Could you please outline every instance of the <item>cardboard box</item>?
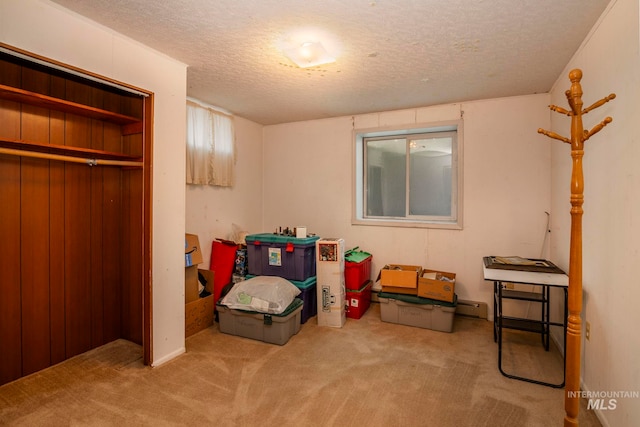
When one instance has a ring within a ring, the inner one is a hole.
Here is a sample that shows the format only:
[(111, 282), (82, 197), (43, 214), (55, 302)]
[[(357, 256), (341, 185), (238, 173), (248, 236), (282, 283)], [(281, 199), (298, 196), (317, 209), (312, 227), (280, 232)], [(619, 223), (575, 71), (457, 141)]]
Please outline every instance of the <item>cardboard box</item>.
[(185, 267), (189, 267), (195, 265), (201, 264), (203, 262), (203, 258), (201, 248), (199, 242), (198, 236), (194, 234), (185, 234)]
[(339, 288), (329, 284), (321, 285), (319, 281), (316, 286), (318, 307), (317, 312), (317, 322), (318, 326), (323, 326), (339, 328), (343, 327), (346, 321), (346, 299), (344, 284)]
[(185, 267), (185, 304), (195, 301), (200, 300), (199, 274), (203, 277), (202, 285), (204, 286), (206, 291), (213, 294), (215, 273), (211, 270), (199, 269), (195, 266)]
[(213, 294), (185, 305), (185, 337), (188, 337), (196, 333), (213, 325), (214, 313)]
[(340, 327), (344, 326), (346, 320), (344, 264), (344, 239), (338, 238), (319, 239), (316, 243), (317, 265), (317, 277), (316, 296), (318, 308), (317, 309), (317, 320), (319, 326)]
[(409, 265), (389, 264), (391, 265), (386, 265), (381, 269), (379, 277), (382, 286), (386, 286), (400, 288), (417, 288), (418, 277), (419, 277), (422, 270), (422, 266)]
[[(190, 336), (200, 331), (213, 325), (214, 315), (214, 308), (213, 285), (214, 273), (209, 270), (199, 269), (195, 266), (185, 268), (185, 298), (186, 302), (185, 307), (185, 337)], [(198, 292), (198, 272), (202, 275), (206, 282), (205, 288), (209, 295), (200, 299)], [(188, 289), (191, 300), (187, 302)], [(195, 289), (195, 299), (193, 296), (193, 289)]]
[(198, 273), (198, 267), (195, 265), (189, 267), (185, 267), (185, 304), (195, 301), (199, 298)]
[(418, 281), (418, 290), (417, 295), (421, 297), (441, 301), (452, 303), (454, 300), (456, 273), (443, 272), (434, 270), (424, 269)]
[(398, 287), (382, 286), (382, 287), (381, 291), (385, 293), (400, 294), (413, 295), (417, 295), (418, 290), (416, 286), (416, 288), (404, 288)]

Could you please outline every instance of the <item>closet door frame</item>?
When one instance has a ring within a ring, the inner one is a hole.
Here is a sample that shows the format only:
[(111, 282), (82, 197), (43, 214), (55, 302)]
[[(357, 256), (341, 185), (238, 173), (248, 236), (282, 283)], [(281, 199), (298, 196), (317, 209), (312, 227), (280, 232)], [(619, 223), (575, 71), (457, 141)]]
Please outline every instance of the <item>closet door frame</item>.
[(138, 94), (143, 97), (142, 126), (143, 175), (142, 180), (142, 222), (141, 226), (142, 234), (142, 295), (142, 305), (141, 309), (142, 315), (142, 334), (143, 362), (146, 366), (153, 362), (153, 344), (152, 327), (153, 319), (152, 296), (152, 174), (153, 138), (154, 96), (152, 92), (67, 64), (11, 46), (0, 42), (0, 49), (13, 52), (17, 55), (62, 71), (80, 76), (109, 85), (115, 86), (127, 91)]
[(143, 294), (142, 299), (143, 305), (142, 309), (143, 317), (143, 361), (145, 365), (150, 365), (153, 360), (153, 350), (152, 322), (153, 318), (152, 305), (152, 259), (151, 255), (152, 249), (152, 165), (151, 161), (153, 153), (153, 116), (154, 97), (153, 93), (147, 92), (147, 96), (144, 100), (143, 125), (143, 224), (142, 228), (143, 232), (143, 252), (142, 256), (143, 264)]

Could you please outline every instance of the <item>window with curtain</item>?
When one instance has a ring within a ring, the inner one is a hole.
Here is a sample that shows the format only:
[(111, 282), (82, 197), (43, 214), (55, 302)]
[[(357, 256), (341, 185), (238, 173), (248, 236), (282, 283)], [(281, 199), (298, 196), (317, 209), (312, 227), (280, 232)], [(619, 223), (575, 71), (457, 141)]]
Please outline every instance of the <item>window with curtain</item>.
[(186, 184), (222, 186), (227, 187), (233, 186), (235, 156), (235, 143), (233, 121), (233, 117), (213, 109), (205, 107), (194, 102), (187, 101), (186, 174)]

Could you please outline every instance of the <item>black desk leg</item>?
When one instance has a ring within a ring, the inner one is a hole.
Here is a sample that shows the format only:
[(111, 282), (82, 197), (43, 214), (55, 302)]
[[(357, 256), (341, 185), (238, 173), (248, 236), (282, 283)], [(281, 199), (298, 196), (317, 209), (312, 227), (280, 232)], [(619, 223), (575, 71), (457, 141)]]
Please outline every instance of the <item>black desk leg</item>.
[(494, 282), (493, 307), (494, 319), (493, 326), (494, 342), (497, 342), (497, 323), (498, 319), (497, 302), (497, 287), (499, 286), (499, 282), (495, 281)]
[[(555, 384), (518, 376), (506, 373), (502, 367), (502, 331), (503, 327), (502, 318), (502, 284), (498, 282), (494, 282), (494, 340), (497, 336), (498, 346), (498, 368), (502, 375), (508, 378), (514, 379), (555, 388), (563, 388), (566, 380), (566, 340), (568, 316), (568, 294), (566, 286), (564, 289), (564, 319), (562, 324), (552, 323), (558, 326), (563, 325), (564, 335), (564, 346), (565, 348), (563, 360), (563, 381), (559, 384)], [(543, 307), (545, 304), (548, 306), (543, 308), (542, 329), (543, 343), (545, 350), (549, 351), (551, 321), (549, 315), (550, 314), (549, 307), (550, 303), (549, 298), (550, 294), (548, 285), (542, 285), (543, 289)]]
[(544, 315), (543, 321), (544, 335), (545, 340), (544, 341), (544, 347), (546, 351), (549, 351), (550, 341), (550, 286), (543, 286), (543, 297), (544, 301), (543, 305), (546, 309)]

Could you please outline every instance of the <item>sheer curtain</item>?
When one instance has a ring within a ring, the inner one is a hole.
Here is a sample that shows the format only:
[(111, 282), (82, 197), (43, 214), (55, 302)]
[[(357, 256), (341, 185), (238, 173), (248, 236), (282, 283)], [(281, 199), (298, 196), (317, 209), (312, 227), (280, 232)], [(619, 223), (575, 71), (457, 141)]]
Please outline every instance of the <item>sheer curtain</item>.
[(233, 185), (235, 156), (235, 149), (233, 117), (202, 106), (194, 102), (187, 101), (187, 139), (186, 148), (187, 152), (186, 177), (187, 184), (222, 186), (229, 187)]

